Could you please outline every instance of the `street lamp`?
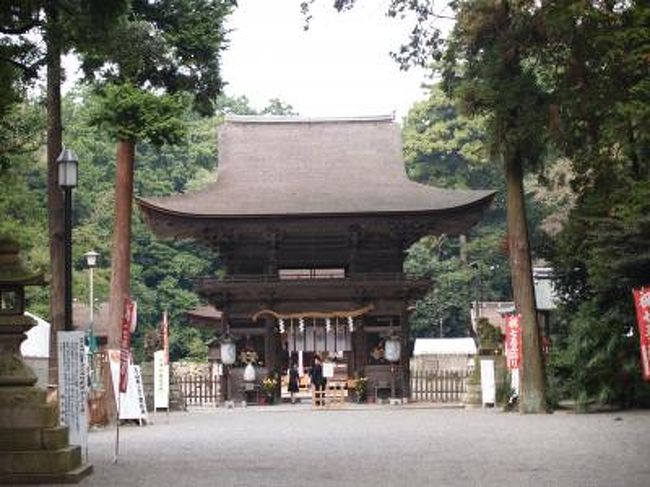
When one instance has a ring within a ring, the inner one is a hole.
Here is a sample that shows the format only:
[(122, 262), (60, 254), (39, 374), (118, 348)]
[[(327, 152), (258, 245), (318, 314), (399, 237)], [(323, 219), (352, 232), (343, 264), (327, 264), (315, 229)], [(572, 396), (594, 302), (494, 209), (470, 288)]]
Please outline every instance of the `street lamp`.
[(72, 190), (77, 184), (77, 171), (78, 159), (76, 155), (72, 150), (64, 148), (61, 152), (57, 159), (58, 169), (58, 181), (59, 187), (64, 191), (64, 264), (65, 268), (64, 279), (64, 331), (70, 331), (73, 329), (72, 322), (72, 244), (71, 240), (72, 212)]
[(88, 340), (89, 346), (89, 352), (91, 359), (91, 383), (93, 387), (96, 387), (98, 382), (96, 375), (96, 369), (94, 361), (94, 355), (96, 351), (96, 340), (94, 332), (94, 269), (97, 263), (97, 258), (99, 254), (93, 250), (92, 250), (85, 253), (84, 255), (89, 272), (89, 315), (90, 327)]
[(230, 370), (231, 366), (235, 363), (236, 359), (236, 345), (234, 341), (228, 336), (221, 340), (220, 349), (221, 360), (223, 364), (226, 368), (226, 379), (227, 383), (226, 398), (226, 402), (231, 401), (231, 381)]
[(385, 359), (391, 363), (391, 398), (395, 400), (395, 366), (397, 362), (399, 362), (401, 355), (401, 344), (399, 338), (396, 334), (393, 334), (385, 340), (385, 346), (384, 353)]

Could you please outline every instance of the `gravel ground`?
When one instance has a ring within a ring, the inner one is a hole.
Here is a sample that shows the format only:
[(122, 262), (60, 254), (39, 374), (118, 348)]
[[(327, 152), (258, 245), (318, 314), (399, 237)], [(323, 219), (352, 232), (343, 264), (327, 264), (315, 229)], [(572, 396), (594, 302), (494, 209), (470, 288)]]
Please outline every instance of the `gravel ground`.
[(94, 474), (82, 482), (83, 486), (380, 486), (627, 486), (650, 487), (650, 411), (581, 415), (558, 412), (552, 415), (528, 416), (491, 410), (427, 409), (372, 407), (340, 411), (314, 411), (298, 405), (208, 410), (157, 416), (146, 427), (128, 426), (121, 428), (121, 448), (119, 464), (112, 464), (115, 432), (111, 429), (90, 433), (89, 458), (95, 469)]

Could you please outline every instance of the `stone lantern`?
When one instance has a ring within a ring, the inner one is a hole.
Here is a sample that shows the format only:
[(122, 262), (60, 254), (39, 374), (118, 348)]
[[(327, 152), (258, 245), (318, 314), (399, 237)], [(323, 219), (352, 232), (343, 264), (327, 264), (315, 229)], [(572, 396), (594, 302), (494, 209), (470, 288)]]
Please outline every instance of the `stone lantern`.
[(23, 361), (20, 350), (20, 344), (26, 337), (25, 332), (36, 325), (36, 321), (25, 315), (25, 286), (45, 285), (43, 274), (30, 272), (24, 265), (19, 255), (19, 245), (14, 241), (0, 236), (0, 484), (29, 483), (66, 483), (77, 482), (93, 471), (90, 465), (82, 464), (80, 446), (69, 446), (67, 427), (60, 426), (56, 404), (47, 402), (45, 390), (35, 387), (37, 379), (34, 373)]

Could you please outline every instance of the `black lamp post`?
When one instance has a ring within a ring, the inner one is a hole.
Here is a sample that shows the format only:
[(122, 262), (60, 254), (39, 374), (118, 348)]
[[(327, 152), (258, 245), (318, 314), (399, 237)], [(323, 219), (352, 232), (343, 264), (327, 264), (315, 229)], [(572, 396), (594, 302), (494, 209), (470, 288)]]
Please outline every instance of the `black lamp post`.
[(77, 171), (78, 159), (76, 155), (72, 150), (64, 148), (57, 159), (58, 169), (58, 179), (59, 187), (64, 191), (64, 260), (65, 266), (64, 285), (65, 295), (64, 299), (65, 303), (64, 310), (64, 331), (70, 331), (73, 329), (72, 322), (72, 244), (71, 240), (72, 214), (72, 190), (77, 184)]

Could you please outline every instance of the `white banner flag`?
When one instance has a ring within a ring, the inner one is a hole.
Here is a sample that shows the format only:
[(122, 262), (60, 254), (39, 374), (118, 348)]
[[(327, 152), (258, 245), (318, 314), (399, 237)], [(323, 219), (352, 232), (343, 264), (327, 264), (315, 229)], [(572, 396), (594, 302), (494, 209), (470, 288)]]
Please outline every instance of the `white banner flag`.
[(58, 331), (57, 336), (58, 353), (59, 405), (60, 421), (68, 427), (70, 445), (80, 445), (84, 451), (87, 447), (88, 431), (87, 404), (88, 380), (88, 371), (87, 356), (85, 350), (85, 339), (83, 331)]
[[(127, 389), (125, 393), (121, 393), (120, 398), (120, 412), (119, 419), (126, 419), (147, 420), (147, 411), (141, 374), (140, 366), (129, 364), (128, 368), (127, 383)], [(120, 350), (109, 350), (109, 360), (113, 383), (114, 392), (116, 399), (118, 396), (118, 388), (120, 377)]]
[(163, 409), (168, 409), (169, 405), (169, 365), (165, 365), (165, 353), (162, 349), (154, 353), (154, 409), (165, 408)]

